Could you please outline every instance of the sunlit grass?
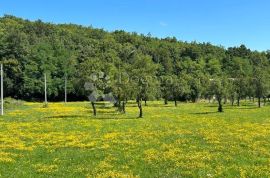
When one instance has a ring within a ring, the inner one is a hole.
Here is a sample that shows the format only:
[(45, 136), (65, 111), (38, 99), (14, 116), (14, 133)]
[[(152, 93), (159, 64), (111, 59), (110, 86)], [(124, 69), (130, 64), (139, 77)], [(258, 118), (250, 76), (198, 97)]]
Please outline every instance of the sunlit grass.
[(145, 117), (138, 120), (138, 110), (135, 104), (129, 104), (127, 108), (127, 114), (116, 113), (115, 108), (99, 106), (97, 118), (92, 116), (90, 104), (86, 102), (78, 103), (49, 103), (49, 108), (43, 108), (43, 103), (28, 103), (8, 111), (5, 116), (0, 118), (0, 177), (128, 177), (241, 177), (270, 177), (270, 107), (257, 108), (253, 103), (249, 103), (245, 106), (238, 107), (224, 106), (225, 113), (217, 113), (217, 104), (199, 103), (195, 104), (189, 103), (181, 103), (178, 107), (174, 107), (172, 103), (166, 106), (159, 102), (149, 102), (147, 107), (143, 107)]

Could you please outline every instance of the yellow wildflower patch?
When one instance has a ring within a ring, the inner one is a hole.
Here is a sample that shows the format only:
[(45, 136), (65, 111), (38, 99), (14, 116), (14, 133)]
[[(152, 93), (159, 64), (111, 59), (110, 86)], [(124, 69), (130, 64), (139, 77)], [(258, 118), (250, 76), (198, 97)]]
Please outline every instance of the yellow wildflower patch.
[(58, 167), (57, 165), (49, 165), (41, 164), (37, 164), (33, 166), (36, 170), (37, 172), (42, 173), (51, 173), (57, 171)]
[[(10, 166), (20, 170), (20, 164), (24, 165), (28, 172), (33, 172), (33, 177), (49, 174), (65, 177), (82, 177), (86, 176), (91, 177), (269, 177), (270, 173), (270, 114), (268, 106), (260, 109), (244, 109), (225, 106), (225, 113), (215, 113), (216, 108), (204, 103), (190, 104), (179, 104), (179, 107), (165, 106), (159, 102), (149, 102), (147, 107), (143, 108), (145, 116), (141, 119), (137, 119), (138, 109), (134, 104), (127, 105), (126, 114), (119, 114), (114, 107), (102, 108), (97, 107), (97, 116), (93, 118), (89, 103), (49, 103), (48, 108), (44, 108), (42, 103), (27, 103), (14, 110), (8, 110), (0, 120), (0, 169), (1, 175), (10, 175)], [(14, 177), (24, 177), (24, 173), (14, 172)]]

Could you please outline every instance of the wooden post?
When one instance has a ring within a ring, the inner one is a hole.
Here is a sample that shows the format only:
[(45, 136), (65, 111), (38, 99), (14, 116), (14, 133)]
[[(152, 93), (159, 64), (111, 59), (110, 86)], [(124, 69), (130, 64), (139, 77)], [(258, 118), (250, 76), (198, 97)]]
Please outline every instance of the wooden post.
[(45, 105), (47, 105), (47, 77), (45, 72), (44, 75), (44, 88), (45, 92), (44, 90), (45, 98)]
[(3, 64), (1, 64), (1, 114), (3, 117), (4, 113), (4, 106), (3, 91)]

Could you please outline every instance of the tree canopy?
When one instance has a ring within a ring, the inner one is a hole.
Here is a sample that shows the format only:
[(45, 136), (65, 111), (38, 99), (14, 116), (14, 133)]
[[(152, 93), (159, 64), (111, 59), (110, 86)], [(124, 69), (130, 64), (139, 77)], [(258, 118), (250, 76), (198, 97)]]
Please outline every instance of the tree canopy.
[[(208, 98), (215, 95), (233, 100), (237, 99), (239, 105), (242, 98), (249, 97), (268, 98), (270, 93), (269, 89), (270, 57), (269, 52), (252, 51), (243, 45), (226, 49), (220, 46), (215, 46), (209, 43), (186, 42), (178, 41), (175, 37), (162, 39), (140, 34), (121, 31), (108, 32), (102, 29), (71, 24), (57, 24), (45, 23), (40, 20), (34, 22), (8, 15), (0, 18), (0, 60), (4, 64), (5, 81), (4, 85), (5, 91), (5, 96), (28, 100), (41, 100), (43, 96), (43, 77), (45, 72), (48, 77), (48, 100), (64, 100), (64, 79), (67, 79), (69, 100), (83, 100), (88, 98), (83, 86), (93, 72), (102, 72), (110, 77), (110, 83), (106, 83), (106, 89), (98, 86), (98, 90), (107, 93), (112, 92), (117, 100), (120, 110), (125, 110), (119, 106), (124, 104), (129, 99), (137, 100), (140, 106), (142, 101), (157, 99), (174, 100), (176, 106), (178, 100), (187, 100), (195, 102), (202, 98)], [(223, 91), (224, 79), (231, 79), (225, 82), (227, 89)]]

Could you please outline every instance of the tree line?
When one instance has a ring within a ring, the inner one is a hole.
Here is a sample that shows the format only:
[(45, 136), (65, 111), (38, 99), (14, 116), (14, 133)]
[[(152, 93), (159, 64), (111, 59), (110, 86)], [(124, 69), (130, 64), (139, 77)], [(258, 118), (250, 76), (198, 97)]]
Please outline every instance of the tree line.
[[(26, 20), (8, 15), (0, 17), (0, 59), (4, 66), (4, 85), (5, 95), (18, 99), (31, 100), (42, 100), (44, 96), (44, 73), (47, 77), (48, 92), (48, 99), (55, 101), (64, 100), (65, 87), (68, 95), (68, 99), (73, 101), (84, 100), (88, 97), (95, 97), (91, 102), (94, 113), (96, 115), (95, 102), (110, 94), (115, 100), (115, 105), (120, 112), (125, 112), (125, 106), (128, 100), (136, 100), (139, 111), (139, 116), (143, 117), (143, 105), (147, 105), (147, 101), (164, 99), (164, 105), (173, 100), (176, 107), (178, 101), (187, 101), (196, 102), (201, 99), (210, 99), (215, 98), (219, 104), (218, 111), (223, 112), (222, 104), (230, 101), (232, 105), (240, 105), (242, 99), (257, 100), (259, 108), (263, 100), (265, 104), (270, 96), (270, 51), (260, 52), (251, 50), (243, 45), (226, 49), (220, 46), (216, 46), (209, 43), (186, 42), (180, 41), (173, 37), (161, 39), (146, 35), (121, 31), (108, 32), (102, 29), (71, 24), (57, 24), (45, 23), (40, 20), (34, 21)], [(93, 86), (86, 90), (84, 86), (87, 82)]]

